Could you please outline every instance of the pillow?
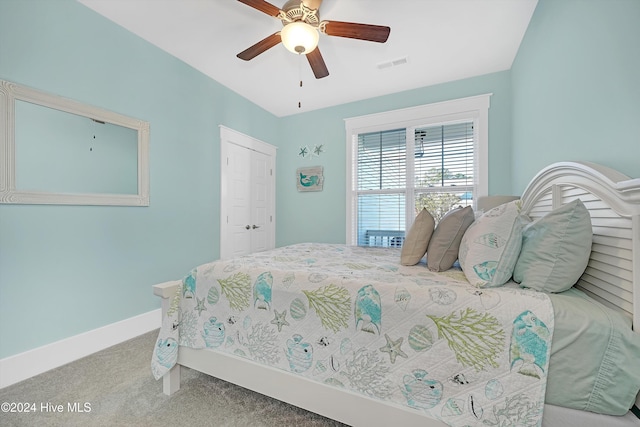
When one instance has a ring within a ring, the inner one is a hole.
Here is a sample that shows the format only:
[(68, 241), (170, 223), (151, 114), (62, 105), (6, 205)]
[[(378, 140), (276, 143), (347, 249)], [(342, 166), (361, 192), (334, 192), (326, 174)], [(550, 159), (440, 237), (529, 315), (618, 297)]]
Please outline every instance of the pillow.
[(605, 306), (574, 287), (560, 294), (549, 294), (553, 309), (555, 320), (547, 378), (545, 401), (553, 405), (612, 415), (624, 415), (634, 403), (640, 384), (640, 369), (629, 369), (630, 366), (640, 367), (640, 336), (630, 328), (630, 320), (620, 312)]
[(427, 251), (427, 247), (435, 227), (435, 223), (434, 219), (427, 209), (425, 207), (416, 217), (405, 238), (401, 252), (401, 264), (406, 266), (418, 264)]
[(469, 206), (455, 209), (445, 214), (436, 227), (429, 242), (427, 250), (427, 265), (429, 270), (437, 272), (447, 270), (452, 267), (454, 262), (457, 260), (460, 243), (464, 233), (474, 220), (474, 216), (473, 209)]
[(520, 215), (521, 202), (517, 200), (496, 207), (488, 211), (474, 222), (466, 231), (461, 241), (459, 252), (459, 262), (469, 282), (473, 285), (479, 287), (494, 287), (502, 285), (511, 279), (521, 249), (523, 229), (527, 219)]
[(555, 293), (562, 292), (572, 287), (578, 280), (586, 268), (590, 256), (592, 240), (592, 227), (589, 213), (580, 199), (576, 200), (558, 208), (532, 223), (524, 229), (522, 249), (514, 270), (514, 280), (525, 287), (545, 292)]

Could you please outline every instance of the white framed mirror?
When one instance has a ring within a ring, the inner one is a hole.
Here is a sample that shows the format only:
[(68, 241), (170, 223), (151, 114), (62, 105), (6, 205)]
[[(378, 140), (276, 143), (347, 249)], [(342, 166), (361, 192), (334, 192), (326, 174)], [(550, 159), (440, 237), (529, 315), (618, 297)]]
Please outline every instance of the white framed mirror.
[(149, 123), (113, 112), (0, 79), (0, 203), (19, 204), (107, 205), (126, 206), (149, 206)]

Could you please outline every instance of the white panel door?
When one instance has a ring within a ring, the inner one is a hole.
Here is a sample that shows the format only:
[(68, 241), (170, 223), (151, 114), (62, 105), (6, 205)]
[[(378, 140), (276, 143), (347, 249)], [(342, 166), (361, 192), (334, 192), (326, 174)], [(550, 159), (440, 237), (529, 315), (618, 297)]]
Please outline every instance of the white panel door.
[(271, 176), (272, 170), (271, 157), (263, 153), (257, 152), (252, 152), (251, 161), (251, 206), (250, 210), (251, 214), (251, 247), (249, 251), (254, 252), (270, 249), (269, 234), (271, 224), (270, 211), (270, 205), (272, 202), (269, 198), (270, 192), (269, 185), (272, 181)]
[(227, 240), (230, 257), (240, 256), (252, 252), (251, 230), (252, 218), (251, 212), (252, 208), (251, 168), (250, 168), (252, 153), (249, 149), (230, 143), (228, 147), (228, 163), (227, 167), (228, 179), (228, 203), (229, 201), (226, 229)]
[(275, 147), (237, 132), (221, 126), (221, 225), (220, 258), (226, 259), (272, 248), (275, 246), (275, 175), (273, 170), (275, 163)]

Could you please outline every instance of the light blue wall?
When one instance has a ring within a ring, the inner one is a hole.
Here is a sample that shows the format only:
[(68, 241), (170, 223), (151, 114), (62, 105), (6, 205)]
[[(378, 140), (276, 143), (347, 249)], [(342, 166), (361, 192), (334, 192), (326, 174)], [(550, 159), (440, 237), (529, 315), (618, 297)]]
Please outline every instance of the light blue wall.
[(159, 308), (159, 300), (150, 292), (152, 284), (181, 277), (195, 265), (217, 258), (219, 254), (219, 123), (272, 143), (278, 140), (278, 119), (197, 71), (72, 0), (0, 0), (0, 78), (94, 105), (150, 122), (150, 207), (132, 207), (0, 205), (0, 359), (15, 354)]
[[(489, 194), (510, 194), (510, 157), (511, 115), (510, 73), (506, 71), (361, 101), (321, 110), (282, 118), (281, 141), (278, 153), (277, 196), (277, 246), (299, 242), (327, 242), (344, 243), (346, 239), (346, 155), (345, 118), (404, 108), (447, 100), (489, 93), (493, 93), (490, 100), (489, 119)], [(295, 186), (295, 174), (297, 167), (317, 165), (324, 166), (324, 188), (323, 192), (297, 193)], [(304, 158), (298, 156), (299, 148), (306, 145), (310, 148), (320, 144), (324, 144), (325, 152), (318, 157)]]
[(545, 166), (556, 161), (579, 160), (596, 162), (616, 169), (634, 178), (640, 177), (640, 69), (640, 0), (540, 0), (512, 68), (513, 96), (513, 191), (517, 194), (521, 192), (536, 172)]
[[(640, 3), (636, 0), (540, 0), (512, 70), (278, 119), (195, 70), (71, 0), (0, 0), (0, 77), (151, 122), (151, 205), (145, 208), (25, 205), (0, 205), (0, 358), (18, 353), (152, 310), (160, 305), (149, 289), (152, 284), (180, 277), (193, 266), (219, 257), (219, 123), (278, 146), (277, 165), (277, 246), (302, 241), (345, 242), (345, 145), (344, 118), (492, 92), (490, 115), (489, 190), (491, 194), (519, 193), (537, 170), (551, 162), (570, 159), (598, 161), (639, 178), (640, 84), (636, 76), (639, 69)], [(294, 172), (300, 166), (324, 165), (325, 184), (323, 192), (297, 193)], [(311, 160), (298, 157), (299, 146), (325, 145), (325, 153)]]
[[(0, 1), (0, 78), (149, 121), (151, 129), (151, 205), (145, 208), (25, 205), (0, 205), (0, 358), (12, 355), (158, 308), (159, 302), (151, 293), (150, 285), (183, 276), (193, 266), (219, 257), (219, 123), (278, 146), (277, 167), (277, 245), (302, 241), (345, 242), (345, 153), (344, 118), (491, 92), (490, 191), (497, 193), (508, 192), (510, 116), (509, 72), (504, 72), (346, 105), (282, 119), (278, 119), (214, 81), (72, 0), (30, 1)], [(317, 193), (297, 193), (294, 174), (297, 167), (319, 164), (325, 167), (325, 191)], [(297, 157), (299, 145), (325, 144), (326, 152), (313, 161)]]

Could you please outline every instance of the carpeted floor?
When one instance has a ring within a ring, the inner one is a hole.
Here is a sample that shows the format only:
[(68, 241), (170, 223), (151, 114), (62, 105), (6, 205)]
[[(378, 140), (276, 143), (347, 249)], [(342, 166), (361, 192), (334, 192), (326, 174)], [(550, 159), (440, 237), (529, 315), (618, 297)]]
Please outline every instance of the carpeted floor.
[(151, 374), (150, 367), (151, 354), (158, 332), (154, 331), (64, 366), (0, 390), (0, 403), (13, 402), (29, 408), (33, 412), (25, 413), (0, 413), (0, 426), (150, 426), (170, 426), (175, 427), (188, 425), (244, 427), (252, 426), (344, 426), (339, 423), (276, 400), (186, 368), (182, 369), (181, 389), (171, 397), (162, 394), (162, 381), (155, 381)]

